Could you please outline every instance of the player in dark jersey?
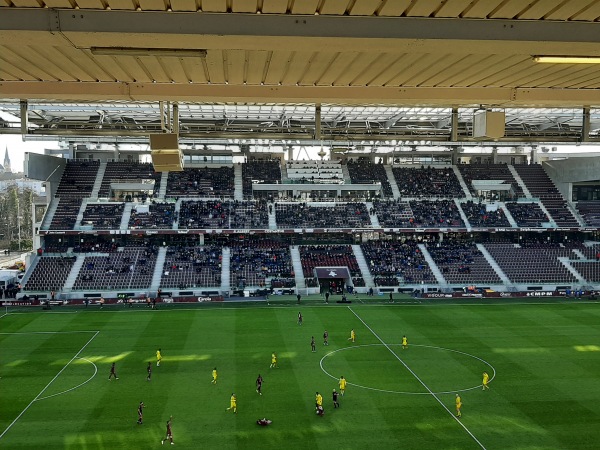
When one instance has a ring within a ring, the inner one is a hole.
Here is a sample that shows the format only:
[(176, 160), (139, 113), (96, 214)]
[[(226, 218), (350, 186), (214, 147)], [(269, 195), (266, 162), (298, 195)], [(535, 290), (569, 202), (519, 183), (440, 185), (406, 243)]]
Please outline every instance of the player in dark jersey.
[(298, 315), (298, 325), (302, 325), (303, 321), (303, 317), (301, 312), (299, 312)]
[(327, 330), (325, 330), (323, 336), (324, 341), (323, 344), (324, 345), (328, 346), (329, 345), (328, 342), (328, 334)]
[(142, 424), (143, 422), (143, 409), (145, 406), (143, 402), (140, 402), (140, 403), (137, 410), (138, 416), (137, 424)]
[(334, 389), (333, 388), (332, 399), (334, 404), (334, 408), (339, 408), (340, 404), (339, 406), (338, 397), (339, 393)]
[(150, 362), (148, 362), (147, 369), (147, 381), (151, 381), (152, 371), (152, 363)]
[(257, 386), (256, 392), (260, 394), (258, 395), (262, 395), (262, 387), (263, 379), (261, 375), (259, 374), (256, 380), (256, 388)]
[(108, 378), (110, 382), (113, 376), (116, 380), (120, 379), (118, 378), (116, 372), (115, 363), (113, 362), (110, 369), (110, 373)]
[(316, 352), (316, 348), (315, 339), (313, 335), (311, 338), (311, 348), (312, 352)]
[(163, 446), (166, 439), (170, 440), (171, 445), (174, 445), (171, 426), (173, 417), (171, 416), (169, 420), (166, 423), (166, 436), (162, 441), (161, 439), (161, 444), (163, 444)]

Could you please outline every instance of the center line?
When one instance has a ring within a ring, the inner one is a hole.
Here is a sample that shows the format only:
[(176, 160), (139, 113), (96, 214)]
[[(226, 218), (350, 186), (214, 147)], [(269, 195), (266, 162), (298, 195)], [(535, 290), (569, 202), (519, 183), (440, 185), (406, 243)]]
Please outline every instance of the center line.
[(415, 378), (429, 393), (450, 415), (472, 438), (482, 449), (486, 450), (484, 446), (476, 437), (447, 407), (439, 398), (421, 379), (394, 351), (388, 344), (384, 342), (366, 322), (355, 312), (348, 305), (348, 308), (362, 323), (396, 358)]

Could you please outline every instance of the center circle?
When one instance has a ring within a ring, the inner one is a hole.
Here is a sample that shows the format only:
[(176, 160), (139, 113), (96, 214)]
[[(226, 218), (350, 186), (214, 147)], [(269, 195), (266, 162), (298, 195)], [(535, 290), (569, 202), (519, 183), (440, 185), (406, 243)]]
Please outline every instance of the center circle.
[[(401, 344), (362, 344), (333, 350), (322, 357), (319, 363), (322, 371), (331, 378), (337, 380), (340, 378), (331, 374), (325, 367), (325, 361), (330, 357), (335, 355), (340, 352), (351, 350), (357, 350), (368, 347), (382, 347), (386, 349), (392, 358), (398, 359), (397, 364), (407, 369), (407, 373), (426, 389), (425, 391), (416, 391), (385, 389), (348, 382), (347, 385), (365, 389), (380, 392), (396, 394), (415, 395), (429, 395), (433, 394), (437, 395), (464, 392), (481, 388), (481, 384), (470, 386), (444, 390), (435, 391), (427, 386), (422, 380), (418, 372), (414, 372), (412, 367), (392, 350), (391, 347), (401, 347)], [(479, 365), (485, 366), (491, 375), (489, 380), (490, 382), (495, 378), (496, 374), (495, 368), (488, 362), (483, 359), (471, 354), (457, 350), (442, 347), (416, 344), (410, 344), (410, 351), (416, 347), (420, 349), (441, 352), (449, 352), (447, 355), (452, 357), (461, 356), (471, 359)]]

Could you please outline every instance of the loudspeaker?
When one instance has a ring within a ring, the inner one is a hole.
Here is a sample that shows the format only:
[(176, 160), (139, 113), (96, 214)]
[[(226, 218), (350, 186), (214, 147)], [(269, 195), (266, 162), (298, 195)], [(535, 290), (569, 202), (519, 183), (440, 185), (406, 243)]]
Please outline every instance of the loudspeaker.
[(178, 145), (178, 135), (174, 133), (166, 133), (162, 134), (151, 134), (150, 138), (151, 156), (155, 171), (159, 172), (172, 171), (183, 171), (183, 154)]
[(480, 111), (475, 113), (473, 120), (473, 138), (494, 139), (499, 139), (505, 135), (505, 112)]

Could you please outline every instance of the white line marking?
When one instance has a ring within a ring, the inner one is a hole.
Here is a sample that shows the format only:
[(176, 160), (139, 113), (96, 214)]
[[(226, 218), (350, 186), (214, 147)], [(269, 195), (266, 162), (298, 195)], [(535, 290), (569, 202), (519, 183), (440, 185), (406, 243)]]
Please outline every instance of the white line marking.
[[(493, 374), (489, 381), (491, 382), (496, 376), (495, 368), (488, 362), (476, 356), (460, 351), (442, 347), (424, 345), (414, 344), (410, 343), (410, 347), (417, 347), (430, 348), (452, 352), (464, 355), (480, 361), (489, 367)], [(331, 351), (323, 356), (320, 361), (321, 370), (327, 375), (336, 380), (339, 378), (329, 373), (323, 366), (323, 361), (328, 357), (340, 351), (350, 350), (362, 347), (381, 346), (383, 344), (364, 344), (362, 345), (356, 345), (349, 347), (344, 347)], [(430, 395), (430, 392), (418, 392), (400, 391), (380, 389), (348, 382), (349, 385), (369, 390), (387, 393), (409, 395)], [(482, 388), (482, 384), (480, 384), (472, 387), (460, 389), (454, 389), (450, 391), (444, 391), (434, 392), (435, 395), (458, 393), (456, 392), (465, 392), (477, 389)], [(387, 344), (390, 346), (400, 346), (403, 344)]]
[(415, 378), (429, 393), (450, 415), (472, 438), (482, 449), (486, 450), (484, 446), (475, 436), (447, 407), (439, 398), (421, 379), (395, 352), (391, 349), (389, 345), (384, 342), (365, 321), (348, 306), (348, 308), (362, 323), (396, 358)]
[(11, 313), (6, 312), (8, 313), (6, 313), (1, 316), (0, 317), (1, 318), (2, 318), (9, 315)]
[(77, 353), (55, 376), (37, 395), (25, 408), (13, 421), (0, 435), (0, 440), (9, 430), (31, 406), (35, 402), (40, 398), (40, 397), (71, 363), (75, 359), (79, 356), (79, 355), (92, 341), (99, 333), (97, 330), (94, 335), (89, 339)]
[(76, 389), (86, 384), (90, 381), (96, 376), (98, 369), (94, 362), (91, 361), (85, 358), (77, 358), (88, 362), (94, 366), (94, 372), (90, 378), (82, 383), (76, 386), (64, 391), (58, 393), (43, 397), (38, 398), (37, 401), (39, 401), (51, 398), (60, 395), (67, 393)]
[(99, 333), (99, 331), (97, 330), (79, 330), (75, 331), (41, 331), (19, 332), (0, 332), (0, 335), (11, 335), (15, 334), (19, 335), (24, 334), (62, 334), (85, 333)]

